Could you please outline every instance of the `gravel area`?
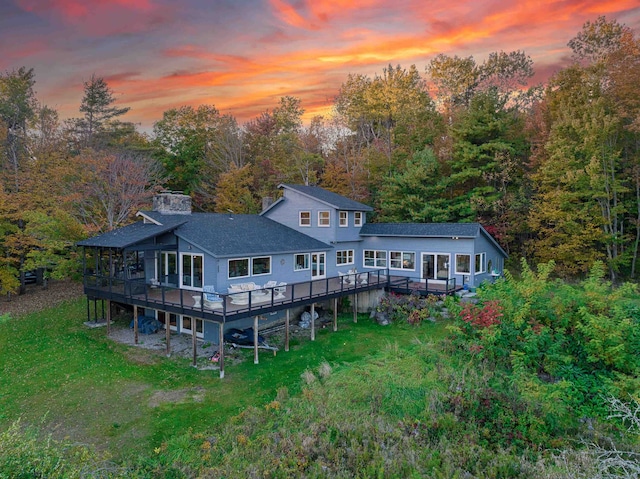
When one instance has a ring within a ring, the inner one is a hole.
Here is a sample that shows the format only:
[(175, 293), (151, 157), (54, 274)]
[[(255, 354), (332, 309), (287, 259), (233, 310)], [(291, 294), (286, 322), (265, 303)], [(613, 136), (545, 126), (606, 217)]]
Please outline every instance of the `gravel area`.
[(65, 301), (75, 299), (83, 295), (83, 287), (81, 283), (68, 280), (50, 280), (47, 287), (36, 285), (27, 285), (25, 294), (5, 296), (0, 297), (0, 315), (9, 313), (12, 317), (17, 317), (51, 307)]

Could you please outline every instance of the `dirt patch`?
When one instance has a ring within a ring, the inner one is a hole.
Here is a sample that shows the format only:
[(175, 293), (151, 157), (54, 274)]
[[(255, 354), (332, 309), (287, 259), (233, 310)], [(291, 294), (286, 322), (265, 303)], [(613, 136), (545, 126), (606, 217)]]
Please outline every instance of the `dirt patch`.
[(189, 401), (196, 403), (203, 402), (205, 394), (205, 390), (201, 387), (195, 388), (188, 388), (176, 390), (162, 391), (157, 391), (153, 394), (148, 403), (149, 407), (154, 408), (166, 403), (181, 403)]
[(7, 314), (16, 317), (35, 312), (55, 306), (62, 302), (75, 299), (83, 295), (83, 284), (69, 280), (49, 280), (47, 287), (39, 285), (27, 285), (25, 294), (20, 295), (0, 296), (0, 315)]

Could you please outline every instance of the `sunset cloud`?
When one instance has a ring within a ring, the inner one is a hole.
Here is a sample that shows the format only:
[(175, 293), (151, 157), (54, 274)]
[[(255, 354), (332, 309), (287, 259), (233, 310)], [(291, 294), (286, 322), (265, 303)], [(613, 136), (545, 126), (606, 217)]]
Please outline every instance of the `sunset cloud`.
[(276, 106), (281, 96), (290, 95), (300, 97), (307, 117), (328, 112), (332, 101), (350, 72), (374, 77), (390, 64), (407, 68), (414, 63), (421, 73), (436, 54), (472, 56), (481, 63), (490, 52), (522, 50), (534, 59), (535, 82), (543, 82), (567, 63), (571, 53), (566, 45), (586, 21), (605, 15), (639, 31), (640, 9), (636, 0), (522, 0), (510, 2), (499, 0), (453, 2), (442, 0), (397, 0), (393, 3), (383, 0), (215, 0), (187, 0), (178, 3), (171, 0), (7, 0), (0, 21), (1, 69), (8, 70), (22, 66), (35, 69), (38, 99), (59, 109), (62, 118), (78, 115), (83, 83), (93, 74), (104, 77), (122, 105), (132, 107), (124, 119), (140, 124), (146, 132), (169, 109), (185, 105), (211, 104), (243, 123)]

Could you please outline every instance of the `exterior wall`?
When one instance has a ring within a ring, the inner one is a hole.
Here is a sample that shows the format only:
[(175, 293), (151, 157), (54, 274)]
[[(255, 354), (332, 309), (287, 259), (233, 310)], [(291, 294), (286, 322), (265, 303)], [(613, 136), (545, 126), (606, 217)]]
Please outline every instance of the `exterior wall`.
[(476, 254), (482, 253), (486, 253), (484, 268), (485, 269), (484, 273), (476, 273), (474, 276), (474, 285), (476, 286), (485, 281), (493, 281), (502, 275), (504, 267), (504, 256), (498, 251), (490, 240), (483, 235), (480, 235), (475, 241), (475, 250)]
[[(359, 240), (360, 227), (354, 226), (354, 211), (347, 211), (348, 227), (340, 227), (338, 210), (314, 199), (290, 190), (284, 190), (284, 200), (265, 213), (264, 216), (302, 233), (324, 242), (329, 243)], [(318, 226), (318, 215), (320, 211), (329, 211), (330, 224), (328, 227)], [(299, 214), (302, 210), (310, 212), (311, 226), (299, 226)], [(366, 213), (362, 211), (363, 225), (366, 220)]]

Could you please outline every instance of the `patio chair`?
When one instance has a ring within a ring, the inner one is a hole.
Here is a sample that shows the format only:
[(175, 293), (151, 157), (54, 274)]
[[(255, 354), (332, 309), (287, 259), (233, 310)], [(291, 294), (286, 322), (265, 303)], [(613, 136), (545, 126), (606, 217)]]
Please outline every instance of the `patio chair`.
[(360, 282), (361, 285), (365, 285), (368, 284), (368, 273), (359, 273), (357, 277)]
[(353, 275), (348, 273), (344, 273), (339, 271), (338, 274), (343, 284), (350, 285), (354, 283), (354, 279), (355, 279)]
[(281, 282), (277, 284), (277, 285), (273, 290), (275, 294), (274, 300), (275, 299), (281, 299), (285, 297), (286, 290), (287, 284), (286, 282)]
[(274, 280), (271, 280), (264, 284), (263, 289), (270, 289), (276, 287), (278, 284), (278, 282)]
[(222, 308), (223, 302), (223, 298), (215, 291), (215, 287), (210, 285), (203, 286), (203, 303), (204, 307), (211, 309), (217, 309)]

